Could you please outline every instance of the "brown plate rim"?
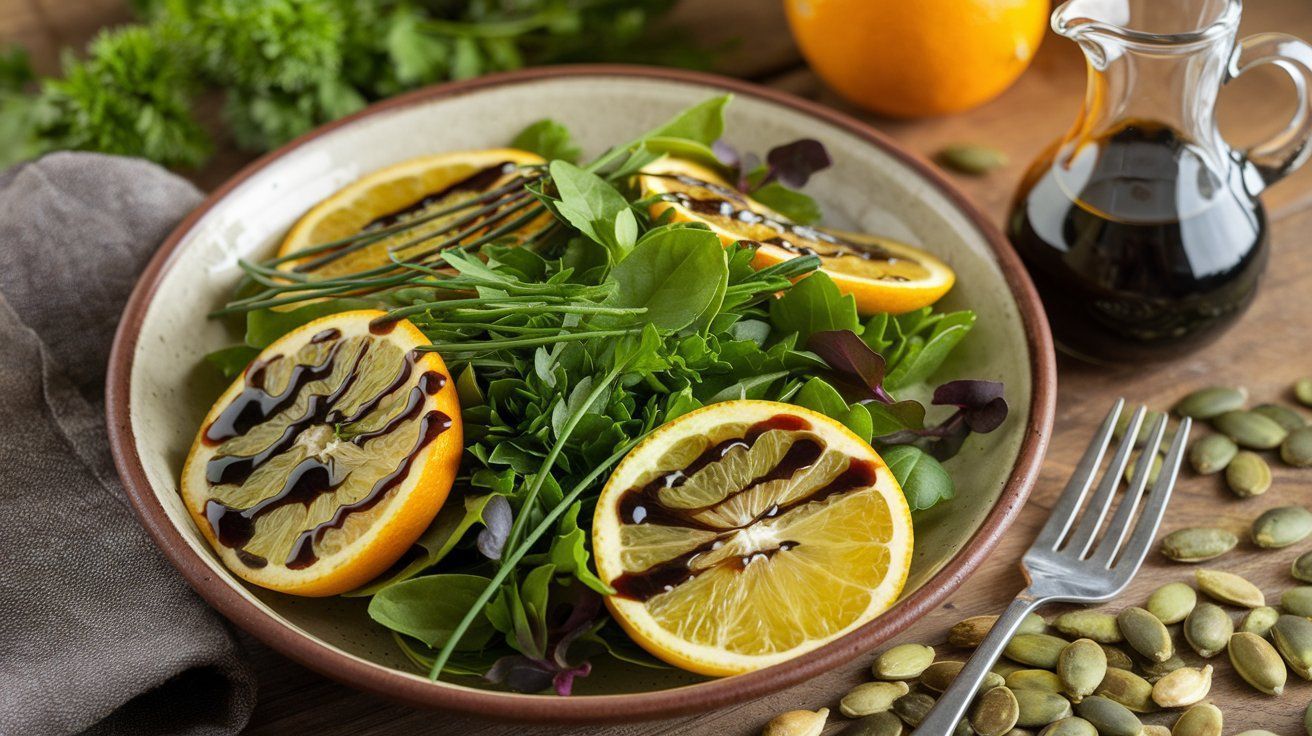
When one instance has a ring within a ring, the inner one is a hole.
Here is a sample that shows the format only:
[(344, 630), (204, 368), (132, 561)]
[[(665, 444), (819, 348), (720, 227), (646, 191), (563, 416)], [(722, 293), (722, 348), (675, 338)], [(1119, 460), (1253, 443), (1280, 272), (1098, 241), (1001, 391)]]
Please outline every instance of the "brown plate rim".
[[(704, 711), (772, 693), (825, 673), (892, 637), (938, 605), (978, 567), (1016, 517), (1036, 480), (1053, 424), (1056, 388), (1055, 355), (1045, 313), (1025, 270), (1001, 232), (933, 166), (852, 117), (796, 96), (743, 81), (700, 72), (624, 65), (592, 64), (526, 69), (428, 87), (383, 101), (308, 133), (248, 165), (212, 193), (176, 227), (150, 261), (131, 294), (114, 339), (107, 376), (107, 422), (112, 455), (132, 505), (143, 526), (195, 590), (226, 617), (282, 654), (334, 680), (416, 707), (443, 709), (498, 719), (544, 723), (590, 723), (667, 718)], [(1032, 400), (1018, 459), (994, 508), (961, 551), (924, 586), (873, 621), (838, 640), (788, 662), (751, 673), (646, 693), (567, 697), (516, 694), (423, 681), (352, 656), (274, 620), (222, 580), (196, 555), (155, 498), (133, 441), (129, 400), (133, 359), (145, 314), (181, 240), (207, 212), (243, 182), (292, 150), (328, 132), (378, 113), (504, 86), (529, 83), (562, 77), (613, 77), (670, 81), (717, 89), (772, 102), (812, 116), (867, 141), (918, 172), (970, 220), (991, 247), (1021, 313), (1031, 357)]]

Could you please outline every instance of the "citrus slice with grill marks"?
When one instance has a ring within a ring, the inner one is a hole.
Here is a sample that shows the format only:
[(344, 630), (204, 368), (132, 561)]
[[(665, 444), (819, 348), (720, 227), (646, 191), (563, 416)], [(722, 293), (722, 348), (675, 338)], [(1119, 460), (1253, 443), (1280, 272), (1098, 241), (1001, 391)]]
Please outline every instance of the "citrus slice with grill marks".
[(602, 491), (595, 512), (592, 539), (598, 574), (616, 592), (606, 598), (610, 610), (630, 636), (653, 655), (685, 669), (712, 676), (742, 673), (782, 662), (842, 636), (884, 612), (900, 594), (909, 568), (913, 539), (910, 511), (896, 480), (876, 451), (836, 421), (799, 407), (769, 401), (741, 400), (713, 404), (665, 424), (624, 458)]
[[(283, 270), (299, 270), (323, 278), (352, 274), (391, 263), (389, 250), (398, 257), (417, 259), (443, 240), (463, 233), (461, 243), (510, 225), (526, 214), (526, 210), (510, 211), (518, 205), (537, 205), (529, 191), (519, 188), (505, 189), (523, 174), (522, 167), (545, 162), (534, 153), (504, 148), (446, 153), (412, 159), (381, 169), (343, 188), (316, 205), (295, 224), (279, 248), (279, 257), (445, 211), (453, 210), (354, 249), (348, 246), (307, 254), (305, 258), (285, 261), (278, 267)], [(502, 234), (512, 239), (541, 228), (551, 218), (546, 213)], [(498, 202), (502, 205), (481, 213), (476, 212)]]
[(456, 390), (438, 353), (416, 350), (430, 343), (409, 321), (375, 322), (381, 310), (343, 312), (311, 322), (274, 341), (218, 399), (203, 423), (183, 469), (181, 491), (187, 510), (220, 557), (233, 572), (253, 584), (287, 593), (311, 596), (333, 595), (356, 588), (389, 568), (425, 530), (445, 501), (458, 468), (462, 450), (462, 430)]
[(745, 239), (759, 244), (753, 264), (758, 269), (805, 255), (819, 255), (823, 268), (842, 292), (853, 296), (861, 314), (908, 312), (934, 303), (950, 290), (956, 279), (953, 271), (941, 260), (918, 248), (889, 239), (795, 224), (780, 214), (732, 187), (717, 172), (694, 162), (667, 156), (645, 167), (639, 179), (644, 194), (662, 197), (650, 207), (655, 217), (671, 209), (673, 220), (702, 222), (718, 234), (726, 245)]

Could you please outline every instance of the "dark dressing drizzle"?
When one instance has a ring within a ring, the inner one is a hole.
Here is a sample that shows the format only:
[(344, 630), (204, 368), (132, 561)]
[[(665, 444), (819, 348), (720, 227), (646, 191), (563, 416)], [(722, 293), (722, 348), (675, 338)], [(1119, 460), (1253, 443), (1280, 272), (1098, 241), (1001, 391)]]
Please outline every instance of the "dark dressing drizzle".
[[(747, 207), (741, 193), (717, 184), (680, 174), (659, 174), (651, 175), (675, 180), (687, 186), (704, 189), (718, 195), (713, 198), (695, 198), (681, 191), (663, 195), (666, 200), (675, 202), (699, 214), (733, 220), (752, 225), (765, 226), (781, 234), (761, 241), (800, 255), (815, 255), (827, 257), (852, 257), (864, 260), (892, 262), (900, 259), (889, 251), (872, 244), (857, 245), (841, 239), (828, 232), (811, 227), (769, 217)], [(786, 239), (788, 235), (814, 242), (820, 242), (833, 246), (832, 250), (821, 251), (811, 247), (799, 246)], [(902, 277), (892, 275), (891, 279), (906, 280)]]
[(515, 163), (506, 161), (482, 169), (436, 192), (428, 194), (416, 202), (401, 209), (379, 216), (365, 225), (361, 231), (367, 232), (392, 226), (429, 208), (456, 193), (472, 191), (479, 192), (487, 190), (502, 177), (514, 173), (518, 168)]
[[(407, 352), (395, 378), (376, 394), (365, 401), (347, 418), (336, 406), (358, 378), (368, 345), (358, 349), (350, 369), (332, 393), (310, 395), (305, 413), (288, 424), (282, 435), (265, 449), (253, 455), (216, 456), (207, 463), (206, 476), (210, 484), (243, 483), (260, 466), (292, 446), (301, 433), (313, 426), (329, 426), (360, 421), (409, 380), (415, 364), (423, 355), (417, 351)], [(221, 545), (235, 549), (240, 561), (251, 567), (263, 567), (268, 561), (241, 548), (252, 540), (257, 518), (293, 503), (308, 507), (322, 495), (335, 491), (347, 477), (336, 470), (334, 461), (310, 457), (294, 466), (278, 492), (245, 509), (236, 509), (213, 499), (206, 503), (205, 514)], [(239, 436), (284, 409), (312, 379), (330, 375), (333, 361), (343, 343), (337, 343), (321, 363), (294, 366), (287, 390), (275, 396), (264, 391), (264, 370), (267, 364), (253, 365), (247, 374), (247, 387), (217, 418), (204, 435), (208, 442), (216, 425), (222, 428), (217, 437)], [(373, 508), (407, 475), (417, 453), (452, 425), (449, 417), (433, 409), (421, 419), (418, 441), (396, 470), (378, 481), (362, 500), (338, 508), (331, 520), (299, 535), (288, 558), (288, 566), (300, 570), (316, 561), (312, 545), (330, 528), (339, 528), (351, 514)], [(358, 446), (392, 432), (418, 414), (426, 397), (436, 394), (449, 382), (446, 376), (434, 371), (426, 371), (408, 394), (404, 407), (377, 428), (355, 435), (348, 440)], [(313, 344), (341, 338), (338, 330), (326, 330), (311, 338)]]
[(441, 411), (431, 410), (422, 417), (416, 443), (393, 471), (376, 482), (365, 496), (356, 502), (339, 506), (330, 519), (300, 533), (291, 548), (285, 564), (289, 569), (304, 569), (317, 561), (318, 557), (314, 550), (314, 544), (319, 542), (328, 530), (341, 528), (352, 514), (370, 510), (383, 500), (389, 492), (406, 478), (415, 459), (424, 448), (452, 426), (452, 419)]
[[(684, 469), (671, 471), (645, 485), (627, 490), (619, 501), (621, 521), (627, 524), (654, 523), (716, 532), (716, 537), (683, 554), (642, 571), (624, 573), (609, 583), (622, 597), (643, 601), (670, 590), (713, 568), (693, 569), (693, 563), (697, 557), (721, 548), (727, 535), (764, 519), (779, 516), (800, 505), (823, 502), (831, 497), (873, 485), (877, 477), (877, 467), (868, 460), (852, 459), (846, 469), (829, 483), (810, 494), (770, 508), (746, 524), (730, 529), (709, 526), (695, 518), (697, 514), (713, 507), (682, 509), (665, 507), (659, 500), (659, 491), (681, 485), (698, 470), (711, 462), (721, 459), (735, 447), (751, 447), (761, 434), (771, 429), (800, 430), (810, 428), (806, 421), (790, 415), (780, 415), (753, 426), (742, 439), (725, 440), (704, 452)], [(803, 439), (795, 442), (774, 467), (715, 505), (723, 504), (740, 493), (764, 483), (791, 477), (798, 471), (815, 463), (823, 453), (823, 447), (813, 439)], [(730, 565), (740, 571), (755, 562), (769, 559), (779, 552), (795, 548), (797, 542), (783, 541), (775, 548), (725, 560), (719, 566)]]

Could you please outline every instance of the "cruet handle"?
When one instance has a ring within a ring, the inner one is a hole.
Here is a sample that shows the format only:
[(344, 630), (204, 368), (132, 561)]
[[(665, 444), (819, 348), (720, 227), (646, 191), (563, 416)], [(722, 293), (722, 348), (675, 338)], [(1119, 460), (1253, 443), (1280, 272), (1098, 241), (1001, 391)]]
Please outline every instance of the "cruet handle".
[(1292, 78), (1297, 96), (1297, 109), (1287, 126), (1268, 140), (1246, 149), (1243, 154), (1260, 176), (1265, 186), (1275, 183), (1304, 164), (1312, 153), (1309, 143), (1312, 138), (1312, 46), (1297, 37), (1281, 33), (1261, 33), (1246, 38), (1239, 42), (1230, 61), (1227, 80), (1236, 78), (1248, 70), (1261, 65), (1273, 64), (1286, 72)]

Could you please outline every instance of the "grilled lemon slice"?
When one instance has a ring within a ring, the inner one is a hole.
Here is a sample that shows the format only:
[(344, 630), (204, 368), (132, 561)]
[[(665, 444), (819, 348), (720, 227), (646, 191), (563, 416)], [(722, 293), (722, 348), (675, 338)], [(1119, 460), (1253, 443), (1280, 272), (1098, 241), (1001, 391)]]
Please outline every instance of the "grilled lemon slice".
[(416, 351), (429, 342), (410, 322), (376, 323), (383, 311), (364, 310), (336, 314), (307, 324), (271, 343), (215, 403), (195, 440), (183, 470), (181, 492), (188, 512), (226, 565), (246, 581), (281, 592), (310, 596), (334, 595), (362, 585), (391, 566), (422, 533), (445, 502), (463, 452), (460, 413), (454, 385), (437, 353)]
[[(508, 213), (508, 208), (517, 204), (532, 204), (532, 194), (521, 189), (495, 194), (521, 174), (521, 167), (545, 162), (540, 156), (524, 151), (506, 148), (455, 152), (415, 158), (380, 170), (354, 182), (316, 205), (295, 224), (280, 247), (279, 257), (289, 256), (305, 249), (409, 221), (464, 204), (465, 208), (436, 217), (356, 249), (334, 249), (281, 263), (280, 270), (295, 269), (325, 278), (352, 274), (392, 263), (389, 251), (402, 258), (418, 258), (444, 239), (463, 232), (462, 243), (514, 222), (524, 212)], [(551, 217), (545, 214), (504, 235), (511, 237), (537, 230)], [(504, 206), (475, 214), (495, 202)], [(440, 232), (438, 236), (423, 240), (424, 236)]]
[(756, 241), (759, 245), (753, 265), (758, 269), (804, 255), (819, 255), (823, 267), (843, 293), (852, 295), (861, 314), (908, 312), (934, 303), (952, 287), (956, 276), (946, 264), (923, 250), (884, 238), (798, 225), (730, 186), (719, 174), (704, 166), (686, 160), (667, 156), (646, 167), (639, 179), (644, 194), (663, 197), (650, 207), (654, 217), (672, 209), (674, 220), (703, 222), (720, 236), (726, 245), (742, 240)]
[(617, 592), (606, 599), (610, 610), (632, 638), (653, 655), (688, 670), (711, 675), (737, 674), (776, 664), (823, 645), (873, 619), (891, 605), (903, 587), (910, 563), (913, 539), (910, 511), (897, 482), (876, 451), (836, 421), (809, 410), (775, 402), (743, 400), (718, 403), (685, 415), (660, 428), (622, 460), (605, 487), (596, 506), (592, 536), (598, 575)]

